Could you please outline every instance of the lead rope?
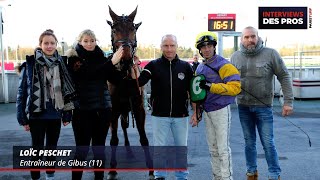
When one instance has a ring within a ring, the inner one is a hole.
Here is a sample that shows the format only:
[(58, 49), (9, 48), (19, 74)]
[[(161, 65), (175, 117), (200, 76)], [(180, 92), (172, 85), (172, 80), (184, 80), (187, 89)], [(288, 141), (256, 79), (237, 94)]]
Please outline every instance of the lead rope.
[[(267, 107), (269, 107), (273, 110), (272, 111), (279, 115), (283, 118), (289, 122), (294, 126), (304, 133), (308, 138), (309, 144), (310, 148), (311, 146), (311, 140), (308, 134), (300, 127), (295, 124), (287, 118), (284, 116), (282, 116), (282, 114), (276, 111), (272, 108), (273, 107), (266, 104), (258, 98), (251, 93), (247, 91), (241, 87), (242, 90), (247, 93), (253, 97), (261, 103)], [(217, 71), (207, 64), (204, 64), (208, 67), (218, 74), (220, 74)]]
[(311, 140), (308, 134), (300, 127), (295, 124), (287, 118), (284, 116), (282, 116), (282, 114), (274, 110), (272, 106), (268, 105), (259, 99), (251, 93), (242, 88), (241, 88), (243, 91), (247, 93), (253, 97), (261, 103), (266, 106), (271, 108), (273, 112), (274, 112), (279, 115), (290, 123), (301, 131), (307, 136), (309, 143), (310, 148), (311, 146)]
[(202, 119), (203, 107), (200, 103), (196, 103), (196, 114), (197, 122), (197, 126), (198, 128), (198, 124), (201, 120)]
[[(132, 100), (130, 96), (129, 95), (129, 100), (131, 112), (132, 119), (133, 129), (134, 127), (134, 114)], [(136, 69), (134, 68), (133, 67), (134, 75), (135, 73), (137, 87), (139, 90), (139, 94), (141, 97), (141, 90), (139, 86), (139, 83)], [(134, 66), (135, 64), (134, 59), (134, 55), (136, 50), (135, 46), (132, 50), (132, 62)]]
[[(135, 76), (136, 83), (137, 87), (139, 90), (139, 94), (141, 97), (142, 92), (140, 91), (142, 91), (139, 85), (138, 77), (136, 68), (133, 68), (133, 69)], [(132, 61), (133, 65), (135, 65), (134, 56), (136, 50), (135, 46), (132, 51)]]

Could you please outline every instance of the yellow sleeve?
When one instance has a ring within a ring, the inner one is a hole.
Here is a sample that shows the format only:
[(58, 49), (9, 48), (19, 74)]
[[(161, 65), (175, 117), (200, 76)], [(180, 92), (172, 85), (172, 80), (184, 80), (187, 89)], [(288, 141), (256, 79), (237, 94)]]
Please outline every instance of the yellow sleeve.
[(211, 87), (210, 88), (210, 92), (216, 94), (225, 95), (234, 96), (238, 95), (241, 91), (240, 74), (238, 70), (231, 64), (226, 64), (220, 68), (219, 71), (220, 78), (223, 80), (227, 78), (230, 79), (228, 82), (224, 83), (212, 83)]

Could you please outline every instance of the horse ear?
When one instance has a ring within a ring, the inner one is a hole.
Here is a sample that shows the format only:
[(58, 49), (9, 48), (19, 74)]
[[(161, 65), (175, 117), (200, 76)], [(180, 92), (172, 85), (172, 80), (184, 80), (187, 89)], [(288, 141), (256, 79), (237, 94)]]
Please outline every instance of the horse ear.
[(134, 25), (134, 28), (137, 30), (142, 23), (142, 22), (139, 23)]
[[(115, 21), (117, 19), (118, 15), (113, 12), (110, 6), (109, 7), (109, 13), (113, 21)], [(109, 24), (109, 23), (108, 22), (108, 24)]]
[(132, 23), (136, 15), (138, 6), (137, 6), (135, 10), (127, 17), (132, 20)]

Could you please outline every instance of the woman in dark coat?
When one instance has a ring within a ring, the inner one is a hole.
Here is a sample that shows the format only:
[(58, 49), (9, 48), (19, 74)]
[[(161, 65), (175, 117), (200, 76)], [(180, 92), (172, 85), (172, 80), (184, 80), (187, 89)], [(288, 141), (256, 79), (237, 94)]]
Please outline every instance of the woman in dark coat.
[[(107, 135), (111, 120), (111, 100), (107, 84), (107, 80), (117, 84), (121, 79), (120, 73), (116, 69), (114, 65), (120, 61), (123, 53), (123, 49), (122, 47), (115, 53), (107, 58), (104, 53), (96, 43), (97, 39), (93, 31), (88, 29), (81, 32), (78, 38), (75, 47), (67, 52), (68, 60), (68, 64), (73, 79), (76, 85), (76, 90), (78, 97), (76, 103), (76, 109), (74, 110), (72, 123), (77, 149), (77, 153), (75, 159), (80, 160), (85, 160), (89, 149), (90, 143), (93, 147), (94, 159), (105, 161), (104, 148)], [(82, 178), (82, 171), (72, 171), (72, 179), (77, 180)], [(103, 179), (104, 175), (104, 171), (95, 171), (95, 179), (98, 180)], [(73, 167), (78, 168), (82, 167)]]

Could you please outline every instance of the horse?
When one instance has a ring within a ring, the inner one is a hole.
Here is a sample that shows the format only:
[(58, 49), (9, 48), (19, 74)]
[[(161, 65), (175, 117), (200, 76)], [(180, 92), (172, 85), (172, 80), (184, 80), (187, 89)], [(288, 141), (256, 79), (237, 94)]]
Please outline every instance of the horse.
[[(111, 97), (112, 106), (111, 135), (110, 145), (113, 147), (117, 147), (119, 143), (119, 139), (117, 133), (119, 116), (120, 118), (125, 140), (125, 146), (130, 148), (130, 145), (127, 133), (127, 129), (129, 125), (129, 113), (131, 110), (133, 125), (134, 127), (134, 119), (140, 138), (140, 144), (144, 147), (149, 147), (149, 142), (145, 130), (146, 113), (144, 107), (143, 90), (138, 84), (134, 85), (131, 83), (128, 84), (126, 80), (131, 78), (131, 67), (133, 66), (137, 44), (136, 33), (142, 22), (136, 24), (133, 22), (137, 12), (137, 7), (130, 15), (126, 16), (125, 15), (119, 16), (113, 12), (109, 5), (109, 13), (113, 22), (107, 20), (107, 22), (111, 28), (111, 40), (113, 52), (116, 52), (117, 49), (122, 46), (124, 51), (121, 61), (116, 67), (125, 78), (125, 79), (116, 85), (108, 82), (108, 85)], [(110, 171), (107, 179), (116, 179), (117, 171)], [(116, 165), (115, 154), (111, 158), (111, 166), (113, 169)], [(149, 178), (154, 180), (153, 171), (149, 171)], [(149, 156), (148, 152), (145, 151), (145, 155)], [(150, 168), (150, 163), (146, 165)]]

